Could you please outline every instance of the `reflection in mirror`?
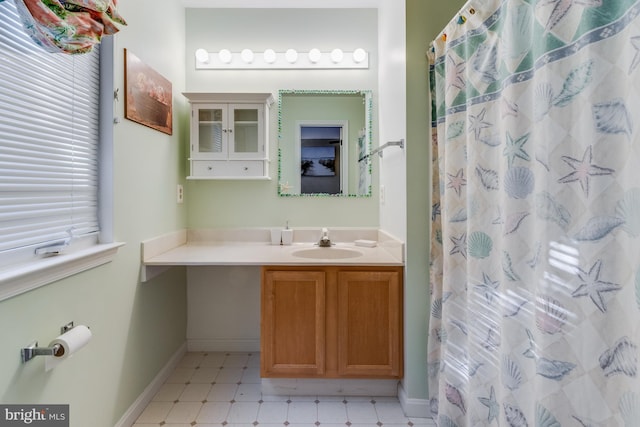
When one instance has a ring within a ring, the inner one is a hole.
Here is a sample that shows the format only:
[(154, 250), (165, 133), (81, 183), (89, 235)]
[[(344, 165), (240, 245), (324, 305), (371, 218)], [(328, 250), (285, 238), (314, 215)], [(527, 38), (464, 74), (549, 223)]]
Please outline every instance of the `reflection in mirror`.
[(278, 192), (280, 196), (338, 196), (361, 197), (371, 196), (371, 167), (370, 156), (372, 128), (372, 102), (371, 91), (355, 90), (280, 90), (279, 96), (278, 137), (279, 137)]

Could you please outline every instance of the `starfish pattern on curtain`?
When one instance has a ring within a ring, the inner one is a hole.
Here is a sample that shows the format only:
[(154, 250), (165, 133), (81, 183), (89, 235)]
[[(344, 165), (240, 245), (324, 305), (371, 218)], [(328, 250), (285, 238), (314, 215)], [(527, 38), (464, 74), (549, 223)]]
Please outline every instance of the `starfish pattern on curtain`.
[(470, 0), (433, 43), (429, 53), (432, 108), (432, 180), (431, 301), (428, 347), (429, 394), (433, 419), (439, 427), (507, 426), (512, 427), (639, 427), (640, 421), (640, 122), (640, 0)]

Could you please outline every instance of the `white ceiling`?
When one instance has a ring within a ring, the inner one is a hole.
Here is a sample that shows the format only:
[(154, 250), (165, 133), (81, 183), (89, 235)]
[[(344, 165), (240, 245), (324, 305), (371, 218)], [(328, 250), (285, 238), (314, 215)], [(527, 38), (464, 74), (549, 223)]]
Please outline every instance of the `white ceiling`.
[(182, 0), (185, 7), (190, 8), (378, 8), (380, 1), (386, 0)]

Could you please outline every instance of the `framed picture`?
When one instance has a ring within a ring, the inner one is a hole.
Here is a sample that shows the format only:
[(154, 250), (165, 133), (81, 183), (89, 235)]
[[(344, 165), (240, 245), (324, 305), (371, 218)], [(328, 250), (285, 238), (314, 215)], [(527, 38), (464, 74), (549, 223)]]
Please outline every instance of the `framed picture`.
[(125, 118), (165, 133), (171, 135), (173, 118), (172, 109), (172, 83), (143, 62), (133, 54), (125, 49), (124, 51), (125, 81)]
[(301, 147), (301, 175), (306, 176), (336, 176), (336, 151), (334, 146), (318, 146), (304, 147)]

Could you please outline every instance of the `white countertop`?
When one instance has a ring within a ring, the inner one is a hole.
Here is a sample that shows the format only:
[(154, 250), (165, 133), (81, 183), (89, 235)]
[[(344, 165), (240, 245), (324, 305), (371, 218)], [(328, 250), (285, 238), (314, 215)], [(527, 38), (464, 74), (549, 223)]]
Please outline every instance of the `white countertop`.
[[(391, 252), (380, 246), (372, 248), (356, 246), (348, 243), (337, 243), (330, 248), (319, 248), (310, 243), (297, 243), (290, 245), (272, 245), (265, 243), (194, 242), (182, 245), (144, 261), (144, 265), (184, 265), (188, 266), (207, 265), (391, 265), (395, 266), (403, 265), (402, 260), (394, 256)], [(360, 252), (360, 256), (345, 258), (334, 258), (330, 255), (332, 250), (345, 248)], [(294, 253), (302, 249), (313, 249), (327, 253), (327, 257), (310, 258), (295, 256)]]
[[(142, 252), (143, 282), (163, 272), (168, 266), (232, 266), (245, 265), (249, 266), (264, 265), (358, 265), (399, 266), (403, 265), (403, 243), (378, 229), (331, 229), (330, 234), (334, 245), (329, 248), (320, 248), (314, 244), (319, 238), (319, 229), (294, 229), (294, 240), (292, 245), (270, 245), (270, 229), (183, 230), (153, 238), (142, 242)], [(358, 239), (375, 240), (377, 244), (374, 248), (357, 246), (353, 243)], [(316, 256), (312, 258), (296, 256), (294, 252), (312, 248)], [(336, 252), (344, 249), (355, 251), (356, 256), (345, 258), (335, 257)]]

